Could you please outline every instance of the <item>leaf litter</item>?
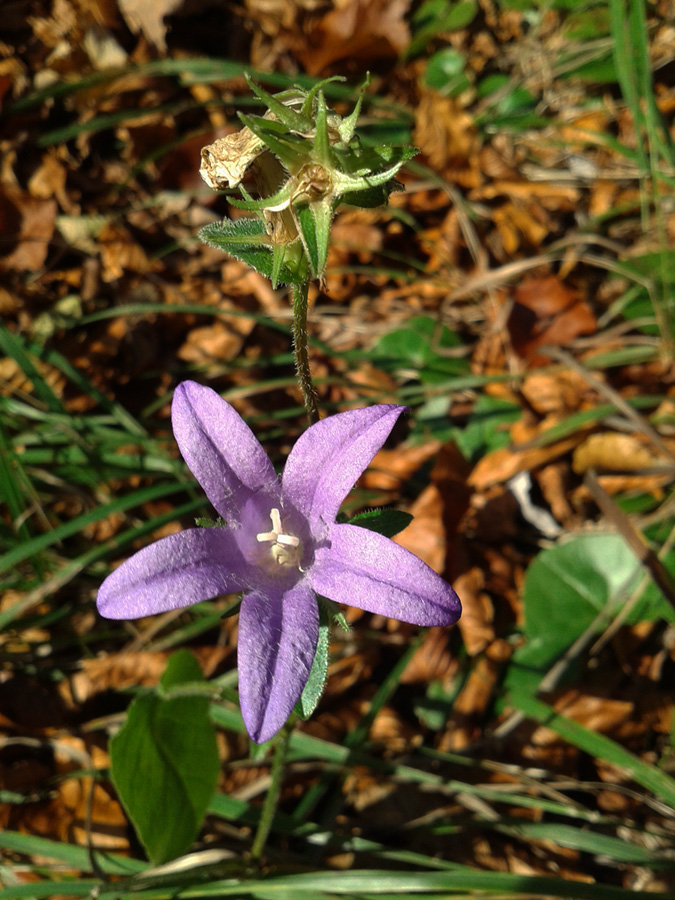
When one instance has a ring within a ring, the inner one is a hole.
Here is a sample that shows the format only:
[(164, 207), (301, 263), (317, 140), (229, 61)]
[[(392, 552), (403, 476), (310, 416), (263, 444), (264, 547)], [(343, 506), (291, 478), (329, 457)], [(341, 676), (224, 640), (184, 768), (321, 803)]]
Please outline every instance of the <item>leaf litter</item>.
[[(421, 151), (387, 210), (344, 211), (336, 219), (325, 290), (314, 290), (310, 328), (322, 402), (332, 409), (372, 402), (409, 402), (414, 412), (360, 483), (361, 508), (389, 503), (416, 515), (398, 539), (453, 581), (466, 606), (457, 630), (430, 629), (371, 722), (361, 749), (375, 759), (328, 783), (342, 834), (376, 836), (389, 816), (396, 825), (395, 846), (497, 872), (548, 876), (644, 891), (673, 891), (672, 873), (518, 832), (517, 824), (559, 822), (566, 813), (609, 816), (603, 832), (658, 851), (672, 843), (672, 810), (631, 783), (624, 769), (567, 741), (556, 728), (514, 718), (508, 692), (546, 679), (546, 669), (521, 666), (532, 562), (554, 543), (526, 512), (539, 507), (576, 539), (614, 530), (583, 478), (589, 471), (672, 572), (673, 394), (672, 334), (662, 326), (672, 317), (673, 158), (645, 170), (640, 150), (654, 140), (619, 91), (603, 3), (576, 12), (487, 1), (463, 24), (434, 20), (434, 4), (341, 2), (247, 3), (227, 13), (175, 2), (144, 4), (57, 1), (13, 4), (0, 50), (0, 196), (3, 346), (0, 422), (4, 479), (3, 552), (179, 470), (168, 431), (168, 393), (188, 375), (217, 387), (260, 431), (274, 458), (283, 458), (300, 429), (299, 396), (290, 370), (288, 301), (254, 273), (195, 241), (196, 231), (226, 213), (226, 202), (199, 184), (200, 149), (236, 127), (234, 112), (249, 103), (242, 73), (250, 67), (272, 75), (277, 90), (303, 75), (347, 74), (353, 83), (373, 71), (364, 133), (406, 133)], [(110, 513), (4, 573), (0, 761), (4, 829), (136, 855), (139, 851), (106, 773), (108, 736), (121, 724), (130, 688), (158, 683), (170, 649), (189, 645), (210, 678), (227, 680), (235, 664), (236, 619), (219, 619), (230, 598), (218, 598), (191, 614), (105, 629), (92, 613), (93, 596), (108, 566), (176, 526), (173, 509), (196, 498), (186, 495)], [(659, 615), (603, 627), (577, 649), (571, 636), (564, 679), (541, 696), (552, 709), (667, 773), (672, 766), (672, 627)], [(368, 716), (377, 690), (412, 643), (410, 626), (354, 612), (350, 635), (335, 633), (326, 695), (304, 732), (340, 747)], [(220, 730), (221, 793), (256, 800), (268, 775), (236, 731)], [(660, 1), (647, 9), (655, 107), (671, 134), (675, 104), (667, 77), (670, 4)], [(243, 850), (250, 825), (209, 817), (198, 842)], [(288, 812), (327, 776), (313, 763), (291, 768), (281, 807)], [(404, 762), (421, 772), (441, 773), (447, 784), (428, 791), (377, 766)], [(374, 348), (415, 316), (434, 323), (424, 337), (390, 343), (386, 360)], [(22, 616), (22, 600), (101, 544), (103, 555), (67, 573)], [(367, 853), (325, 853), (325, 865), (364, 867)], [(530, 475), (527, 503), (509, 485), (519, 472)], [(496, 801), (489, 790), (524, 794), (532, 805)], [(455, 347), (441, 340), (441, 325), (459, 338)], [(556, 604), (556, 583), (538, 607)], [(643, 572), (643, 593), (659, 593)], [(19, 879), (41, 877), (24, 867)]]

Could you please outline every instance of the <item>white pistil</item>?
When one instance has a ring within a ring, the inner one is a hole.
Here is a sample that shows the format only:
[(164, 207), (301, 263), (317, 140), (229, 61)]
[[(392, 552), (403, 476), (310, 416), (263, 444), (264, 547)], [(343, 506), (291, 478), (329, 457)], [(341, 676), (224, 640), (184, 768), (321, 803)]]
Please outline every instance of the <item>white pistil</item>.
[(299, 566), (299, 555), (300, 539), (296, 536), (283, 533), (280, 510), (275, 508), (270, 511), (272, 526), (272, 531), (256, 534), (256, 540), (261, 543), (270, 542), (274, 545), (271, 549), (272, 557), (279, 565), (290, 566)]

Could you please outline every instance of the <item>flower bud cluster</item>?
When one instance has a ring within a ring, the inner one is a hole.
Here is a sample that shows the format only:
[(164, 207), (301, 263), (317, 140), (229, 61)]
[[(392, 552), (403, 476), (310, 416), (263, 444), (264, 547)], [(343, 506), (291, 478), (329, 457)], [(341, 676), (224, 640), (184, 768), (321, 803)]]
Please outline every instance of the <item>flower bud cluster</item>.
[[(268, 107), (264, 116), (240, 115), (244, 128), (203, 148), (200, 173), (207, 184), (216, 191), (238, 189), (244, 200), (229, 199), (232, 206), (257, 213), (257, 219), (226, 220), (203, 228), (200, 238), (253, 266), (271, 279), (275, 287), (280, 282), (299, 284), (324, 275), (332, 220), (340, 203), (369, 208), (386, 203), (391, 192), (402, 187), (395, 179), (396, 172), (418, 151), (410, 146), (393, 147), (389, 145), (364, 147), (355, 133), (367, 80), (351, 114), (343, 118), (326, 105), (323, 88), (328, 82), (344, 79), (336, 77), (322, 81), (309, 90), (296, 87), (272, 96), (247, 78), (248, 83), (256, 97)], [(252, 196), (243, 183), (250, 175), (257, 197)]]

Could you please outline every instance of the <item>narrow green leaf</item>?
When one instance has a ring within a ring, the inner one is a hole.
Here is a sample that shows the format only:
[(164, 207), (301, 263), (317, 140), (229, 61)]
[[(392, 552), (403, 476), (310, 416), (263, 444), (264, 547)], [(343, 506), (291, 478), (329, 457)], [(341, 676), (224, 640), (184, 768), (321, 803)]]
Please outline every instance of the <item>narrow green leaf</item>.
[(61, 402), (32, 361), (26, 350), (22, 340), (3, 325), (0, 325), (0, 350), (7, 356), (13, 358), (34, 387), (36, 397), (49, 409), (53, 411), (61, 411), (63, 407)]
[(593, 732), (576, 722), (557, 713), (553, 708), (522, 691), (511, 691), (507, 697), (507, 702), (520, 711), (527, 717), (554, 731), (571, 744), (596, 758), (621, 768), (636, 782), (651, 792), (660, 800), (675, 808), (675, 780), (664, 771), (643, 761), (606, 736)]
[(302, 719), (309, 719), (317, 707), (326, 685), (329, 659), (330, 633), (330, 617), (327, 610), (323, 604), (319, 603), (320, 624), (318, 641), (314, 659), (308, 680), (298, 703), (298, 712)]
[(141, 489), (88, 512), (48, 532), (36, 536), (4, 554), (0, 558), (0, 572), (13, 567), (58, 542), (78, 533), (86, 526), (103, 519), (116, 512), (121, 512), (139, 505), (186, 490), (183, 485), (163, 483)]
[[(152, 862), (156, 864), (165, 862), (186, 852), (197, 835), (217, 781), (219, 762), (215, 731), (209, 716), (209, 700), (207, 696), (163, 697), (156, 694), (143, 694), (136, 697), (130, 706), (125, 724), (110, 742), (111, 775), (122, 802)], [(204, 680), (198, 663), (189, 651), (183, 649), (170, 657), (160, 685), (165, 691), (180, 684)]]

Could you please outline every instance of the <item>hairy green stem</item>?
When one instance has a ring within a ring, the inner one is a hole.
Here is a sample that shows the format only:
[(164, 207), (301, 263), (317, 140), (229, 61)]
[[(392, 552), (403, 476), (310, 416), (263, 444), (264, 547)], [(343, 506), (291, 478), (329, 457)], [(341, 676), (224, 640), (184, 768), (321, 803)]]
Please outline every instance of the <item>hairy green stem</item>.
[(274, 744), (274, 753), (270, 775), (270, 784), (266, 795), (254, 840), (251, 849), (251, 860), (256, 861), (261, 859), (277, 808), (280, 796), (287, 752), (292, 731), (292, 726), (287, 722), (276, 736)]
[(307, 342), (307, 328), (308, 294), (309, 282), (293, 286), (293, 319), (292, 330), (296, 372), (301, 389), (305, 408), (311, 425), (319, 421), (318, 401), (311, 374)]

